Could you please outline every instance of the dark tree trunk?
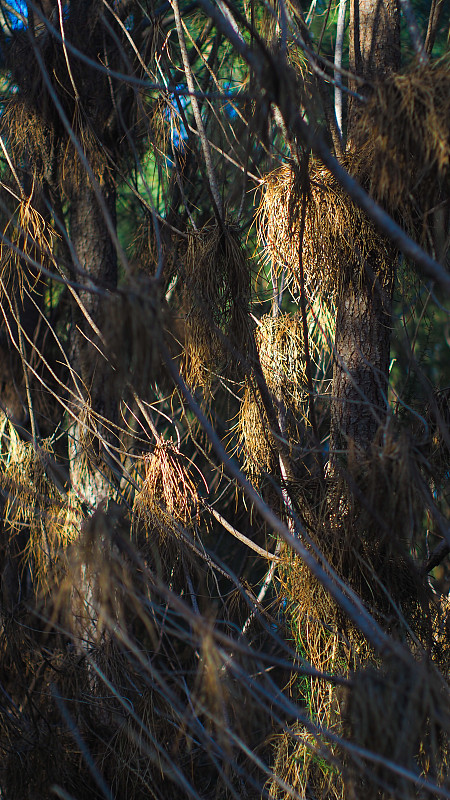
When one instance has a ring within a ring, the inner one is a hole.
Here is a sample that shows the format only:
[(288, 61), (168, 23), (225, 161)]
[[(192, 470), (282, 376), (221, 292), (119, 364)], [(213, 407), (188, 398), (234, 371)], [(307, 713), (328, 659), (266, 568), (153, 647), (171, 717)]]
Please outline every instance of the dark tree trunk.
[(350, 70), (368, 81), (382, 78), (393, 71), (398, 71), (400, 64), (400, 16), (397, 0), (352, 0), (351, 9), (349, 53), (350, 65)]
[[(74, 318), (72, 342), (72, 361), (75, 373), (74, 378), (79, 396), (74, 405), (75, 422), (72, 427), (69, 448), (71, 480), (80, 497), (95, 508), (101, 500), (110, 495), (113, 483), (111, 471), (105, 468), (105, 461), (111, 464), (111, 458), (105, 451), (105, 442), (114, 446), (117, 442), (106, 421), (114, 422), (117, 417), (116, 401), (111, 388), (111, 368), (103, 352), (104, 348), (90, 321), (100, 330), (104, 331), (105, 297), (88, 290), (78, 292), (79, 303), (74, 302)], [(104, 210), (100, 205), (90, 184), (85, 182), (72, 198), (70, 213), (70, 235), (80, 267), (87, 272), (96, 287), (104, 289), (114, 289), (117, 283), (117, 262), (115, 246), (105, 220), (106, 210), (115, 229), (116, 222), (115, 205), (115, 190), (110, 186), (103, 189)], [(77, 275), (77, 281), (87, 284), (87, 279)]]
[(360, 450), (366, 450), (374, 438), (377, 430), (386, 418), (390, 348), (392, 277), (389, 284), (383, 288), (377, 283), (373, 290), (367, 278), (355, 286), (347, 280), (340, 295), (336, 326), (335, 348), (336, 352), (333, 379), (333, 403), (331, 433), (332, 451), (345, 450), (351, 440)]
[[(74, 421), (69, 432), (69, 458), (71, 483), (79, 498), (87, 504), (87, 511), (91, 514), (102, 502), (111, 498), (117, 485), (111, 456), (117, 443), (113, 425), (117, 420), (117, 403), (112, 388), (112, 370), (104, 354), (104, 345), (94, 330), (105, 331), (105, 296), (91, 291), (80, 290), (73, 305), (72, 350), (73, 384), (77, 397), (72, 403)], [(114, 188), (106, 186), (102, 190), (104, 209), (100, 205), (90, 184), (86, 181), (72, 197), (70, 211), (70, 235), (78, 266), (88, 274), (96, 288), (113, 290), (117, 284), (117, 265), (116, 250), (105, 220), (106, 211), (115, 229), (116, 221)], [(81, 560), (78, 578), (74, 577), (72, 608), (74, 630), (82, 647), (93, 641), (98, 641), (98, 563)], [(76, 278), (78, 283), (89, 285), (89, 279), (77, 273)], [(96, 546), (107, 549), (108, 543), (101, 538)]]
[[(380, 285), (381, 267), (375, 254), (363, 265), (355, 252), (354, 263), (345, 269), (338, 302), (335, 343), (335, 357), (332, 388), (332, 412), (330, 446), (331, 465), (335, 462), (336, 451), (345, 449), (352, 440), (360, 450), (367, 450), (373, 440), (378, 427), (385, 421), (387, 410), (387, 397), (390, 345), (391, 299), (395, 273), (396, 255), (393, 251), (391, 267), (383, 270), (382, 286)], [(400, 65), (400, 33), (398, 5), (394, 0), (353, 0), (351, 8), (350, 39), (350, 68), (359, 76), (371, 81), (398, 69)], [(352, 122), (358, 112), (357, 104), (351, 103), (348, 121), (348, 150), (352, 148)]]

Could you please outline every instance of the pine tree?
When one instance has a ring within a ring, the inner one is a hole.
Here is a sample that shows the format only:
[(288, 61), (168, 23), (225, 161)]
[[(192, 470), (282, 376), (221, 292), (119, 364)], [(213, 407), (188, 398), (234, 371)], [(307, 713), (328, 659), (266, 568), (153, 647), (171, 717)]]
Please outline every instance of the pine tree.
[(449, 372), (446, 364), (450, 150), (450, 74), (444, 39), (448, 13), (438, 0), (428, 9), (418, 0), (341, 0), (337, 6), (291, 0), (151, 3), (50, 0), (11, 4), (0, 1), (2, 92), (0, 113), (1, 181), (0, 481), (2, 501), (0, 626), (0, 796), (8, 800), (43, 797), (198, 798), (448, 796), (448, 532)]

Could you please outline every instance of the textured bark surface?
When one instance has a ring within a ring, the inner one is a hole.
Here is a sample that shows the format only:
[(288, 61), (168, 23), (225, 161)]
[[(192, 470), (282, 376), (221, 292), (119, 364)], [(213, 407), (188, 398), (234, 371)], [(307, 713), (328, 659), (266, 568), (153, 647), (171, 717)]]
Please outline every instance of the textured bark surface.
[(365, 450), (373, 440), (377, 430), (386, 418), (390, 343), (391, 289), (382, 290), (378, 285), (372, 290), (366, 281), (365, 286), (356, 288), (347, 282), (341, 294), (336, 326), (336, 357), (333, 379), (333, 407), (331, 437), (333, 451), (345, 449), (352, 440), (358, 448)]
[[(89, 184), (83, 184), (72, 200), (70, 216), (70, 228), (71, 238), (80, 267), (89, 275), (95, 286), (107, 289), (114, 289), (117, 283), (117, 261), (115, 248), (106, 224), (105, 217), (92, 188)], [(96, 396), (104, 390), (98, 377), (101, 371), (100, 363), (104, 360), (87, 339), (100, 346), (98, 338), (80, 307), (74, 306), (74, 317), (76, 325), (86, 336), (81, 335), (76, 329), (73, 338), (73, 347), (77, 368), (83, 381), (87, 384), (93, 398), (101, 400)], [(101, 329), (100, 321), (101, 311), (104, 299), (97, 294), (89, 291), (79, 291), (79, 297), (82, 305), (93, 322)], [(115, 205), (115, 194), (113, 188), (107, 188), (103, 192), (104, 205), (115, 229), (116, 222)], [(77, 275), (77, 283), (87, 283), (86, 279)]]
[[(332, 415), (330, 444), (331, 464), (334, 460), (333, 452), (347, 447), (351, 439), (361, 449), (366, 450), (372, 442), (377, 429), (385, 420), (387, 411), (387, 393), (390, 345), (390, 328), (391, 296), (395, 272), (396, 256), (393, 250), (391, 268), (383, 273), (383, 290), (375, 279), (381, 273), (375, 254), (363, 268), (356, 253), (354, 263), (346, 266), (339, 296), (335, 340), (335, 360), (332, 387)], [(350, 28), (350, 68), (359, 76), (370, 82), (398, 69), (400, 65), (400, 30), (398, 5), (396, 0), (352, 0)], [(353, 103), (349, 110), (348, 149), (352, 147), (352, 121), (359, 108)]]
[(349, 53), (350, 69), (358, 75), (368, 81), (379, 78), (393, 71), (397, 71), (400, 66), (400, 15), (397, 0), (352, 0), (351, 11)]
[[(78, 291), (79, 303), (73, 302), (72, 363), (77, 375), (76, 381), (79, 398), (73, 405), (74, 420), (69, 434), (69, 457), (71, 484), (80, 499), (87, 503), (91, 512), (112, 495), (116, 485), (113, 472), (106, 466), (112, 462), (106, 449), (109, 444), (116, 445), (117, 441), (109, 423), (117, 420), (117, 404), (112, 390), (111, 367), (102, 354), (103, 346), (88, 318), (103, 332), (105, 328), (105, 297), (89, 291)], [(112, 289), (117, 285), (117, 261), (115, 248), (105, 220), (106, 209), (115, 228), (115, 190), (106, 188), (103, 192), (105, 209), (101, 208), (90, 184), (84, 184), (72, 199), (70, 214), (70, 233), (78, 264), (99, 288)], [(98, 578), (95, 565), (88, 559), (80, 562), (78, 579), (74, 580), (72, 599), (74, 629), (84, 644), (98, 640)], [(100, 534), (96, 546), (101, 548), (109, 546)], [(76, 275), (78, 283), (88, 284), (88, 278)]]
[[(117, 415), (116, 403), (111, 390), (111, 368), (102, 353), (103, 347), (88, 318), (100, 329), (104, 330), (104, 297), (89, 291), (79, 291), (80, 305), (74, 303), (74, 320), (72, 342), (72, 362), (76, 373), (81, 380), (77, 380), (80, 398), (75, 405), (74, 412), (81, 419), (73, 424), (69, 448), (71, 480), (80, 497), (95, 508), (100, 501), (111, 494), (111, 474), (105, 470), (105, 460), (110, 461), (101, 442), (102, 438), (115, 445), (114, 436), (102, 420), (114, 421)], [(117, 285), (117, 261), (115, 248), (106, 224), (104, 211), (100, 206), (91, 185), (82, 185), (72, 200), (70, 218), (70, 233), (80, 267), (86, 271), (97, 287), (112, 289)], [(115, 208), (115, 192), (111, 187), (103, 190), (104, 203), (114, 227), (116, 223)], [(86, 278), (77, 277), (78, 282), (87, 283)], [(99, 432), (97, 437), (93, 431)]]

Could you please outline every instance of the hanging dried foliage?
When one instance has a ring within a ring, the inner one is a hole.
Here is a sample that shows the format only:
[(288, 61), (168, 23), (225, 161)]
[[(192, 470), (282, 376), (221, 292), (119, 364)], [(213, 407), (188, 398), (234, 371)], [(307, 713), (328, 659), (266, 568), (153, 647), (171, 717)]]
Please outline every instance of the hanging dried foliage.
[(202, 474), (188, 457), (184, 455), (172, 440), (159, 439), (154, 447), (152, 454), (143, 456), (137, 467), (140, 489), (136, 494), (133, 505), (133, 537), (147, 563), (151, 564), (158, 574), (164, 577), (177, 592), (190, 591), (190, 569), (198, 576), (198, 569), (193, 560), (192, 537), (196, 537), (199, 521), (200, 502), (198, 488), (199, 479), (204, 482)]
[[(56, 241), (60, 238), (50, 223), (46, 221), (32, 204), (33, 196), (33, 190), (28, 198), (20, 198), (16, 212), (4, 229), (0, 247), (1, 293), (12, 292), (14, 287), (18, 288), (21, 298), (25, 287), (29, 292), (34, 290), (39, 280), (39, 266), (50, 269), (55, 266), (54, 248)], [(13, 248), (9, 243), (5, 242), (5, 238), (12, 242)], [(27, 259), (32, 260), (36, 265), (28, 263)]]
[(391, 249), (362, 211), (354, 204), (328, 169), (311, 159), (307, 176), (303, 176), (295, 165), (287, 164), (273, 172), (266, 179), (258, 215), (259, 240), (277, 270), (286, 270), (296, 286), (300, 288), (299, 255), (300, 229), (303, 190), (307, 193), (302, 254), (305, 282), (314, 295), (318, 289), (324, 302), (334, 298), (339, 289), (341, 279), (346, 274), (357, 280), (364, 270), (366, 258), (371, 257), (371, 264), (375, 263), (380, 276), (392, 260)]
[(54, 599), (54, 616), (59, 618), (66, 629), (72, 632), (76, 646), (82, 651), (86, 649), (86, 643), (100, 643), (105, 634), (110, 639), (112, 627), (117, 626), (126, 631), (126, 609), (134, 606), (135, 583), (129, 563), (122, 552), (121, 539), (129, 539), (124, 508), (111, 501), (103, 500), (90, 517), (83, 519), (77, 538), (66, 553), (64, 578)]
[(7, 137), (10, 151), (15, 163), (22, 163), (25, 159), (29, 159), (34, 178), (40, 183), (50, 171), (54, 155), (55, 133), (53, 127), (44, 120), (38, 110), (32, 104), (13, 95), (4, 105), (0, 126), (1, 134)]
[(414, 234), (428, 211), (443, 200), (447, 200), (450, 186), (450, 59), (446, 58), (422, 65), (415, 64), (404, 74), (392, 74), (376, 85), (368, 103), (362, 107), (352, 131), (352, 171), (368, 188), (372, 196), (392, 213)]
[[(84, 62), (68, 54), (64, 42), (58, 41), (44, 21), (39, 25), (36, 18), (35, 30), (25, 29), (16, 32), (13, 46), (8, 49), (8, 68), (14, 88), (3, 107), (0, 124), (0, 131), (7, 136), (15, 162), (28, 162), (35, 180), (39, 183), (46, 181), (51, 184), (56, 180), (69, 194), (86, 180), (86, 160), (100, 184), (105, 180), (110, 168), (110, 158), (120, 158), (128, 130), (134, 130), (141, 121), (145, 96), (129, 86), (113, 86), (105, 70), (93, 68), (88, 70)], [(107, 63), (109, 67), (121, 65), (120, 48), (126, 48), (127, 40), (120, 27), (111, 33), (106, 30), (97, 9), (90, 11), (89, 33), (84, 32), (85, 14), (74, 4), (65, 10), (64, 33), (67, 40), (100, 67)], [(68, 132), (64, 124), (63, 115), (70, 121), (72, 137)]]
[(230, 374), (235, 377), (240, 354), (247, 354), (251, 328), (249, 314), (250, 288), (250, 272), (248, 260), (241, 243), (239, 230), (231, 225), (224, 228), (209, 226), (199, 231), (190, 231), (184, 262), (185, 270), (184, 278), (185, 348), (184, 369), (188, 382), (194, 386), (210, 386), (215, 374)]
[(243, 397), (239, 410), (238, 429), (238, 438), (243, 451), (243, 469), (254, 479), (262, 473), (272, 473), (276, 468), (276, 450), (265, 410), (258, 396), (256, 387), (250, 382), (246, 381)]
[(344, 769), (342, 761), (336, 752), (337, 748), (333, 748), (328, 745), (325, 737), (312, 733), (308, 726), (298, 723), (286, 728), (282, 734), (272, 737), (271, 741), (275, 752), (274, 757), (273, 774), (267, 783), (268, 795), (271, 800), (286, 800), (290, 795), (286, 792), (285, 785), (297, 792), (297, 797), (322, 797), (328, 800), (342, 800), (344, 789), (342, 776)]
[[(376, 668), (369, 667), (355, 671), (352, 677), (352, 686), (347, 695), (344, 715), (350, 739), (360, 747), (375, 753), (378, 759), (372, 767), (379, 781), (386, 783), (392, 780), (392, 773), (389, 765), (393, 762), (399, 767), (416, 775), (428, 775), (441, 786), (447, 781), (449, 748), (448, 729), (450, 721), (450, 695), (438, 674), (425, 659), (419, 660), (390, 658)], [(417, 788), (404, 774), (397, 777), (396, 784), (396, 797), (417, 798)], [(364, 796), (371, 800), (379, 797), (379, 788), (364, 781)], [(359, 798), (363, 780), (359, 774), (354, 780), (353, 796)], [(401, 736), (395, 727), (401, 719)], [(361, 767), (350, 769), (355, 775)]]
[(268, 387), (272, 394), (293, 410), (302, 410), (305, 402), (305, 387), (307, 382), (305, 368), (305, 355), (302, 326), (300, 314), (291, 315), (286, 313), (275, 317), (268, 314), (261, 318), (255, 332), (255, 339), (259, 354), (262, 369)]
[[(270, 392), (282, 414), (286, 437), (293, 447), (298, 440), (297, 423), (304, 417), (307, 398), (304, 346), (301, 319), (299, 315), (282, 314), (276, 317), (265, 315), (260, 319), (255, 332), (255, 339), (263, 374)], [(257, 390), (252, 381), (246, 379), (244, 394), (239, 413), (238, 431), (244, 454), (244, 462), (246, 471), (254, 475), (272, 471), (275, 467), (277, 460), (277, 451), (264, 408)]]
[(143, 457), (144, 469), (144, 474), (142, 486), (136, 496), (134, 507), (134, 513), (139, 520), (151, 522), (154, 517), (162, 516), (168, 520), (173, 520), (186, 526), (195, 519), (199, 510), (199, 498), (196, 484), (192, 476), (192, 464), (189, 459), (182, 454), (176, 444), (171, 440), (160, 439), (155, 446), (152, 454)]
[[(46, 441), (36, 450), (32, 442), (24, 442), (2, 412), (0, 418), (0, 484), (7, 493), (7, 499), (3, 512), (3, 528), (0, 558), (7, 570), (23, 569), (21, 565), (28, 564), (33, 582), (45, 594), (51, 592), (60, 579), (65, 550), (79, 530), (74, 518), (75, 511), (74, 502), (57, 489), (51, 473), (50, 462), (54, 456), (51, 443)], [(78, 503), (77, 519), (79, 524), (81, 516)]]
[(79, 151), (74, 146), (69, 137), (65, 135), (58, 120), (46, 116), (45, 112), (29, 98), (23, 99), (20, 93), (11, 97), (5, 104), (0, 126), (1, 133), (8, 137), (8, 143), (15, 163), (20, 163), (25, 160), (29, 160), (34, 180), (39, 184), (46, 180), (52, 181), (57, 171), (61, 186), (68, 190), (78, 187), (85, 178), (86, 170), (83, 158), (87, 159), (94, 174), (99, 181), (103, 182), (108, 170), (107, 154), (80, 111), (74, 113), (73, 130), (77, 138)]
[[(393, 634), (411, 638), (412, 647), (431, 641), (429, 598), (417, 570), (408, 554), (423, 523), (424, 501), (417, 491), (415, 454), (406, 440), (385, 435), (382, 445), (375, 443), (364, 461), (350, 456), (346, 477), (329, 478), (329, 493), (311, 526), (311, 538), (341, 579), (357, 593), (375, 618)], [(406, 736), (398, 744), (402, 751), (395, 760), (405, 766), (427, 754), (422, 764), (430, 768), (430, 749), (436, 758), (440, 746), (427, 724), (438, 726), (438, 705), (424, 694), (396, 677), (390, 689), (390, 673), (376, 670), (377, 656), (361, 632), (348, 618), (326, 589), (312, 574), (303, 561), (285, 548), (279, 576), (283, 612), (299, 653), (308, 655), (309, 662), (323, 674), (372, 676), (380, 694), (367, 696), (357, 682), (341, 692), (331, 683), (311, 676), (298, 679), (292, 689), (305, 705), (312, 721), (339, 736), (347, 737), (388, 759), (394, 751), (385, 734), (384, 702), (380, 702), (381, 694), (392, 692), (392, 723), (387, 723), (391, 732), (403, 702), (411, 713), (411, 737)], [(342, 777), (350, 763), (345, 751), (303, 726), (297, 725), (275, 743), (280, 777), (304, 791), (308, 784), (318, 796), (342, 797)], [(359, 765), (347, 787), (355, 780), (355, 798), (361, 794)], [(421, 670), (411, 670), (411, 680), (422, 682), (426, 675)], [(447, 662), (448, 654), (435, 652), (441, 667)], [(282, 797), (273, 783), (271, 789), (274, 797)], [(297, 773), (291, 763), (298, 764)]]

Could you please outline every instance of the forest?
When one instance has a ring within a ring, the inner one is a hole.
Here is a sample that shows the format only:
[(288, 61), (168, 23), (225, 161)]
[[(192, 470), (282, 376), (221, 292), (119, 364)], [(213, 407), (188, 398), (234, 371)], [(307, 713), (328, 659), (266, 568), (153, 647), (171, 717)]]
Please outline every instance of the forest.
[(0, 800), (420, 800), (450, 797), (450, 4), (438, 0), (0, 0)]

